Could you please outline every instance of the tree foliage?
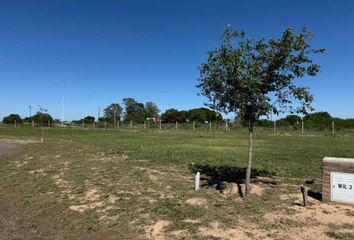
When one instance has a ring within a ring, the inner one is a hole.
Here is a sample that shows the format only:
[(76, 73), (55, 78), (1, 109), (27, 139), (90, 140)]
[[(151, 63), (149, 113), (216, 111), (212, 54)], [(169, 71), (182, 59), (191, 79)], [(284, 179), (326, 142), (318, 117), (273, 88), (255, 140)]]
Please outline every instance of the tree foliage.
[(31, 120), (32, 122), (32, 120), (36, 123), (43, 124), (45, 125), (49, 123), (47, 122), (53, 122), (53, 119), (51, 115), (45, 112), (40, 112), (40, 111), (38, 112), (30, 118)]
[(196, 108), (187, 111), (187, 117), (189, 121), (203, 122), (201, 123), (213, 121), (218, 121), (222, 120), (222, 118), (221, 114), (206, 108)]
[(108, 106), (103, 110), (104, 116), (104, 120), (110, 123), (115, 123), (121, 119), (122, 111), (123, 110), (121, 106), (117, 103), (112, 103), (112, 104)]
[(125, 98), (124, 97), (123, 102), (125, 106), (124, 121), (127, 122), (134, 121), (132, 122), (139, 123), (143, 123), (145, 120), (145, 113), (144, 104), (142, 103), (137, 102), (135, 99), (131, 98)]
[(144, 107), (145, 115), (146, 118), (155, 118), (159, 116), (159, 113), (160, 111), (155, 103), (151, 102), (146, 102)]
[(170, 108), (172, 109), (167, 109), (161, 116), (161, 121), (165, 123), (173, 123), (177, 122), (182, 123), (186, 122), (186, 111), (179, 111), (176, 109)]
[(201, 65), (200, 70), (200, 77), (198, 86), (201, 90), (201, 94), (207, 96), (211, 103), (210, 107), (219, 109), (225, 112), (234, 112), (247, 121), (253, 122), (261, 116), (265, 116), (272, 112), (276, 114), (287, 111), (294, 113), (301, 113), (306, 114), (308, 110), (312, 110), (310, 105), (313, 99), (307, 87), (299, 87), (295, 85), (294, 79), (309, 76), (314, 76), (320, 71), (320, 66), (314, 63), (310, 57), (314, 54), (323, 53), (325, 49), (314, 49), (307, 43), (313, 35), (307, 28), (303, 28), (299, 34), (295, 34), (291, 28), (287, 28), (279, 39), (272, 38), (267, 41), (263, 39), (258, 40), (247, 38), (245, 32), (241, 31), (236, 31), (229, 27), (227, 27), (222, 37), (222, 45), (208, 53), (208, 60)]
[(22, 121), (21, 117), (17, 114), (11, 114), (3, 118), (2, 122), (5, 124), (14, 124), (16, 120), (16, 123), (22, 123)]

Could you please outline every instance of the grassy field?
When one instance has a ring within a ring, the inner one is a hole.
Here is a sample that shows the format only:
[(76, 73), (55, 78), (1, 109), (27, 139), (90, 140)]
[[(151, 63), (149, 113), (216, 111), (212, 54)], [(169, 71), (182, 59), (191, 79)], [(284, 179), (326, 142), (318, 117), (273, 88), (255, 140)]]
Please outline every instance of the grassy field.
[[(0, 156), (0, 228), (4, 229), (0, 235), (0, 239), (189, 239), (308, 239), (321, 233), (324, 239), (329, 238), (352, 239), (354, 233), (347, 229), (353, 229), (354, 208), (327, 206), (312, 199), (312, 215), (296, 204), (299, 200), (298, 185), (305, 183), (316, 191), (320, 191), (321, 163), (324, 156), (354, 157), (354, 135), (335, 135), (316, 133), (299, 134), (255, 132), (254, 172), (254, 194), (247, 202), (239, 198), (233, 187), (242, 185), (247, 156), (247, 133), (242, 130), (230, 133), (171, 131), (56, 129), (44, 129), (45, 143), (40, 143), (41, 128), (0, 128), (0, 139), (29, 139), (35, 142), (15, 141), (13, 154)], [(202, 190), (198, 192), (193, 191), (193, 179), (196, 168), (202, 171)], [(295, 233), (305, 227), (314, 229), (308, 236)]]

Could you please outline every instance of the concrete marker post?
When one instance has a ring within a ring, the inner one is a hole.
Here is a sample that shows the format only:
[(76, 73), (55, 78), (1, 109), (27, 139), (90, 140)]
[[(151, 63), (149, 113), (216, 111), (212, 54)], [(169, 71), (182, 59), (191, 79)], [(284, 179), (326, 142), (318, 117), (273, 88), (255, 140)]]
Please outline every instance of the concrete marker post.
[(200, 190), (200, 173), (198, 170), (195, 177), (195, 191), (196, 191)]

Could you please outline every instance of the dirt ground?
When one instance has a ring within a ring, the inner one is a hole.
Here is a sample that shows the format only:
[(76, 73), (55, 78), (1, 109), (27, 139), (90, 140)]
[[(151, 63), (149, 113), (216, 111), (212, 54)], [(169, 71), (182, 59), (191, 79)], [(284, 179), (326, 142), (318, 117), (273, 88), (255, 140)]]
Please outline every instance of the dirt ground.
[(130, 159), (127, 155), (108, 153), (68, 141), (49, 141), (43, 144), (32, 140), (7, 140), (1, 139), (0, 145), (6, 154), (0, 154), (0, 230), (0, 239), (149, 239), (153, 240), (174, 239), (303, 239), (354, 239), (354, 208), (350, 206), (324, 203), (310, 196), (307, 208), (302, 206), (302, 196), (297, 185), (279, 178), (258, 178), (253, 180), (251, 196), (247, 201), (240, 197), (240, 190), (245, 186), (237, 183), (225, 183), (223, 190), (207, 184), (207, 176), (202, 175), (202, 189), (197, 192), (193, 191), (194, 173), (184, 166), (167, 165), (163, 166), (151, 165), (147, 159)]

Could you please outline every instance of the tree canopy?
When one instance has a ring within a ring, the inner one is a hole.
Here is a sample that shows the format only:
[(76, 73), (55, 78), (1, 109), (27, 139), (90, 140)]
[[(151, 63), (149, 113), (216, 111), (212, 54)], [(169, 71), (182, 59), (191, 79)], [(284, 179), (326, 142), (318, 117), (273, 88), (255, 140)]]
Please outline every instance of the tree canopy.
[(295, 34), (292, 28), (285, 29), (282, 36), (278, 39), (272, 38), (266, 41), (265, 39), (256, 40), (251, 38), (247, 38), (245, 32), (234, 30), (230, 27), (227, 27), (222, 37), (222, 42), (221, 46), (209, 52), (207, 61), (201, 64), (199, 83), (197, 86), (201, 89), (201, 94), (207, 96), (211, 103), (210, 107), (219, 109), (225, 112), (234, 112), (247, 121), (253, 122), (260, 117), (270, 114), (272, 112), (276, 114), (287, 111), (294, 113), (301, 113), (306, 114), (308, 110), (312, 110), (311, 105), (313, 98), (307, 87), (299, 87), (295, 85), (294, 79), (309, 76), (314, 76), (320, 71), (320, 66), (314, 63), (310, 56), (314, 54), (324, 53), (324, 49), (314, 49), (307, 43), (313, 35), (307, 28), (303, 28), (299, 34)]
[(3, 118), (2, 122), (5, 124), (14, 124), (16, 120), (16, 123), (22, 123), (22, 120), (20, 116), (18, 115), (20, 114), (11, 114)]
[(104, 119), (108, 122), (111, 123), (115, 123), (121, 119), (122, 111), (123, 110), (121, 106), (117, 103), (113, 103), (107, 107), (103, 110), (104, 115)]

